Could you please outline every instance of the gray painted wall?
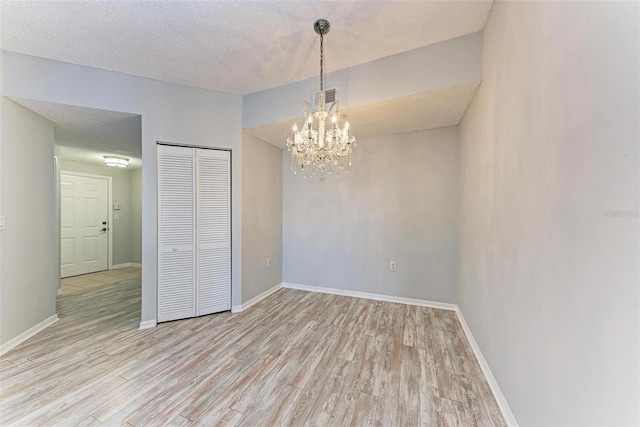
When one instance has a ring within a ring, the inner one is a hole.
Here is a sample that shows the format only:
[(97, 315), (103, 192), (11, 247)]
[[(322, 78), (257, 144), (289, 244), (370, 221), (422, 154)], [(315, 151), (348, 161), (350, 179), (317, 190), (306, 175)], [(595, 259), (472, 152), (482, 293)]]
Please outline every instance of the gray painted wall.
[[(455, 302), (458, 190), (458, 138), (457, 126), (434, 130), (375, 138), (359, 141), (354, 153), (352, 171), (339, 177), (327, 177), (323, 184), (318, 178), (306, 179), (290, 171), (290, 152), (283, 150), (283, 281), (288, 282), (451, 303)], [(397, 272), (389, 271), (389, 262), (397, 261)]]
[(138, 114), (142, 115), (142, 201), (144, 208), (142, 220), (142, 261), (144, 268), (142, 274), (142, 321), (156, 320), (157, 286), (157, 230), (156, 151), (157, 141), (161, 141), (216, 148), (227, 148), (232, 150), (232, 203), (234, 207), (232, 217), (232, 305), (240, 305), (242, 294), (242, 170), (241, 97), (114, 72), (3, 51), (4, 96)]
[[(282, 150), (246, 132), (243, 132), (243, 178), (242, 182), (243, 214), (242, 224), (243, 246), (242, 268), (243, 282), (242, 299), (243, 303), (282, 282)], [(271, 258), (271, 267), (267, 267), (267, 258)]]
[[(121, 205), (121, 210), (117, 211), (113, 210), (113, 214), (119, 213), (120, 220), (114, 220), (110, 227), (113, 234), (112, 238), (113, 244), (113, 259), (112, 263), (115, 265), (131, 262), (132, 228), (133, 224), (131, 220), (132, 210), (130, 192), (130, 176), (131, 172), (129, 170), (100, 165), (91, 164), (73, 161), (61, 160), (61, 166), (62, 172), (66, 171), (84, 173), (112, 177), (112, 204), (117, 203)], [(111, 205), (108, 209), (112, 209)]]
[[(54, 209), (56, 225), (55, 239), (57, 243), (57, 259), (56, 264), (58, 268), (56, 277), (58, 280), (58, 292), (61, 288), (61, 207), (60, 200), (61, 196), (60, 181), (61, 158), (60, 160), (60, 147), (54, 144), (54, 186), (55, 190), (54, 199)], [(55, 136), (55, 124), (54, 126), (54, 138)]]
[[(332, 72), (326, 75), (326, 87), (338, 86), (338, 94), (341, 108), (358, 106), (458, 85), (464, 83), (481, 81), (482, 77), (482, 33), (478, 32), (383, 58), (356, 66)], [(242, 122), (244, 129), (300, 117), (302, 99), (312, 100), (312, 93), (318, 90), (318, 76), (304, 80), (243, 96)]]
[(638, 2), (496, 2), (484, 33), (484, 80), (461, 125), (461, 190), (458, 303), (475, 337), (520, 425), (638, 425), (639, 295), (639, 174), (639, 57)]
[(3, 250), (0, 262), (0, 345), (5, 343), (55, 314), (55, 302), (58, 285), (57, 277), (57, 251), (55, 202), (54, 167), (54, 128), (53, 123), (2, 96), (1, 138), (2, 142), (1, 148), (0, 211), (5, 217), (5, 230), (0, 231), (0, 244)]
[(130, 263), (141, 264), (142, 262), (142, 169), (134, 169), (129, 172), (130, 182), (129, 186), (130, 190), (130, 204), (131, 208), (130, 227)]

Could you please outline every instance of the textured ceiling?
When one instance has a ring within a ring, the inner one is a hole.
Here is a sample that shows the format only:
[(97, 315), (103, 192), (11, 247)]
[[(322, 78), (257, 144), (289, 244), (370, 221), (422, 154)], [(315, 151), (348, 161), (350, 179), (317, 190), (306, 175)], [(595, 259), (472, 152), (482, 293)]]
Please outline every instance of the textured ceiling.
[[(455, 125), (459, 124), (480, 82), (472, 82), (451, 87), (388, 100), (353, 108), (343, 111), (352, 125), (351, 132), (360, 140), (372, 137), (411, 132)], [(281, 148), (286, 147), (286, 138), (290, 135), (292, 127), (296, 120), (282, 122), (255, 127), (246, 130), (254, 135)], [(299, 118), (296, 123), (300, 126), (303, 119)]]
[(235, 94), (245, 94), (287, 84), (318, 75), (319, 40), (312, 28), (315, 19), (326, 18), (331, 22), (331, 30), (325, 41), (328, 72), (333, 71), (482, 30), (491, 7), (490, 1), (155, 1), (61, 1), (1, 1), (2, 48), (11, 51)]
[(55, 123), (55, 143), (61, 147), (60, 154), (62, 159), (98, 164), (104, 164), (103, 155), (120, 155), (131, 159), (130, 168), (136, 168), (141, 167), (141, 116), (133, 114), (94, 109), (51, 103), (19, 99), (13, 99), (18, 103)]
[[(318, 75), (319, 41), (311, 26), (317, 18), (326, 18), (333, 24), (325, 42), (328, 72), (334, 71), (482, 30), (492, 5), (491, 0), (461, 1), (135, 1), (2, 1), (0, 5), (1, 48), (5, 50), (234, 94), (246, 94), (295, 82)], [(61, 156), (69, 160), (101, 164), (103, 154), (120, 154), (132, 159), (131, 167), (141, 166), (141, 143), (140, 116), (130, 114), (16, 99), (21, 104), (55, 123), (56, 143), (61, 146)], [(376, 136), (422, 130), (458, 124), (478, 86), (476, 82), (353, 108), (347, 111), (355, 135), (360, 139)], [(249, 129), (252, 134), (283, 148), (293, 120)]]

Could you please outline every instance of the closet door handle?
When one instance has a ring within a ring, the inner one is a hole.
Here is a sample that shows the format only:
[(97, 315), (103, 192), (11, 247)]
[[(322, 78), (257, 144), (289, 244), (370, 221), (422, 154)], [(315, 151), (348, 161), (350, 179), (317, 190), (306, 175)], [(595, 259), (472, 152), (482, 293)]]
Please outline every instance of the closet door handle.
[(178, 246), (173, 246), (172, 249), (175, 253), (176, 252), (179, 250)]

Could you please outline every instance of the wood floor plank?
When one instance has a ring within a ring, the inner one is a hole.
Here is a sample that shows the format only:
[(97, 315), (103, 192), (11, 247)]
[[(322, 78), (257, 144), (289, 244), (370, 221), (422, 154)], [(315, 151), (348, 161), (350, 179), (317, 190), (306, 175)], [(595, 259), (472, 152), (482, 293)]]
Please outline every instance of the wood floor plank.
[(252, 358), (245, 358), (238, 363), (229, 371), (230, 375), (224, 376), (213, 388), (196, 399), (180, 414), (193, 421), (212, 423), (222, 415), (226, 409), (229, 409), (234, 399), (241, 397), (252, 382), (259, 378), (263, 371), (271, 366), (277, 359), (271, 355), (263, 355), (256, 359)]
[(461, 400), (468, 423), (472, 426), (483, 426), (492, 425), (490, 418), (486, 410), (485, 406), (473, 381), (465, 377), (457, 376), (456, 379), (460, 385), (461, 393)]
[(346, 345), (342, 350), (339, 357), (352, 361), (354, 357), (355, 351), (359, 341), (364, 333), (367, 320), (371, 313), (372, 305), (366, 300), (361, 300), (361, 302), (356, 303), (356, 306), (351, 316), (344, 321), (342, 328), (350, 332), (350, 336)]
[(86, 413), (91, 413), (94, 408), (99, 405), (99, 400), (87, 398), (96, 394), (110, 395), (120, 384), (127, 381), (115, 375), (113, 378), (99, 378), (95, 383), (90, 386), (74, 392), (65, 396), (65, 400), (60, 400), (45, 408), (42, 408), (40, 414), (32, 414), (34, 421), (48, 425), (61, 427), (71, 425), (87, 423), (94, 426), (101, 423), (93, 417), (86, 417)]
[(209, 373), (202, 369), (194, 369), (202, 362), (206, 361), (206, 355), (202, 355), (200, 359), (189, 365), (181, 366), (177, 369), (169, 370), (166, 375), (161, 381), (154, 384), (143, 394), (140, 395), (123, 408), (104, 421), (106, 424), (117, 424), (125, 422), (129, 422), (133, 425), (139, 424), (153, 414), (159, 411), (166, 400), (170, 400), (176, 389), (186, 388), (189, 383), (200, 381)]
[(83, 420), (77, 423), (73, 424), (74, 426), (75, 427), (95, 427), (100, 425), (101, 424), (99, 421), (92, 417), (88, 417)]
[(385, 334), (376, 334), (373, 339), (372, 348), (365, 363), (363, 375), (361, 392), (375, 396), (379, 396), (383, 373), (384, 371), (384, 363), (388, 346), (389, 336)]
[(302, 390), (288, 385), (284, 385), (273, 391), (276, 397), (276, 400), (269, 400), (273, 403), (266, 407), (259, 421), (255, 422), (254, 414), (250, 413), (246, 420), (241, 418), (240, 425), (247, 426), (262, 426), (266, 427), (288, 425), (291, 420), (293, 410)]
[(322, 357), (316, 368), (310, 377), (302, 393), (298, 396), (288, 421), (287, 425), (304, 425), (309, 418), (320, 393), (323, 387), (329, 380), (334, 368), (340, 360), (345, 360), (338, 357), (340, 350), (345, 344), (349, 337), (349, 333), (339, 330), (332, 341), (331, 341), (327, 350)]
[(453, 401), (442, 397), (441, 402), (441, 408), (442, 408), (440, 421), (440, 425), (448, 427), (465, 427), (471, 425), (465, 412), (463, 404), (461, 402)]
[(334, 425), (337, 423), (332, 418), (333, 410), (339, 395), (340, 390), (351, 364), (348, 360), (341, 358), (337, 358), (332, 370), (316, 397), (313, 404), (309, 415), (304, 424), (306, 426), (321, 426)]
[[(222, 413), (221, 416), (215, 419), (215, 425), (221, 427), (231, 427), (236, 426), (239, 422), (243, 414), (232, 409), (228, 409)], [(192, 424), (194, 426), (211, 426), (210, 420), (205, 417), (200, 419)]]
[(393, 332), (391, 328), (392, 324), (392, 317), (395, 304), (388, 302), (379, 302), (381, 303), (379, 307), (380, 315), (378, 323), (378, 327), (376, 331), (376, 335), (391, 335)]
[(64, 279), (57, 305), (59, 320), (0, 358), (0, 425), (50, 425), (187, 426), (194, 425), (316, 425), (321, 426), (360, 425), (392, 426), (399, 425), (505, 425), (496, 402), (455, 313), (435, 309), (282, 288), (242, 313), (225, 313), (164, 323), (152, 329), (138, 330), (140, 319), (140, 269), (129, 268)]
[(403, 334), (403, 344), (406, 346), (416, 346), (417, 334), (418, 336), (417, 330), (418, 326), (416, 320), (416, 312), (417, 306), (409, 305), (404, 306), (405, 314), (405, 322)]
[(192, 425), (191, 421), (179, 415), (177, 415), (166, 424), (165, 427), (188, 427)]
[(429, 350), (418, 346), (419, 380), (420, 419), (421, 426), (430, 426), (439, 424), (439, 413), (441, 412), (439, 392), (435, 364)]
[(381, 309), (383, 302), (379, 301), (370, 301), (369, 304), (369, 315), (366, 321), (363, 333), (366, 335), (375, 336), (380, 320), (382, 314)]
[(387, 348), (387, 353), (385, 358), (384, 371), (381, 382), (380, 393), (376, 410), (377, 412), (376, 418), (378, 423), (383, 426), (396, 425), (398, 421), (399, 391), (400, 381), (401, 352), (404, 330), (404, 307), (398, 304), (394, 304), (391, 323), (389, 327), (391, 332)]
[(318, 369), (326, 354), (332, 346), (338, 335), (337, 333), (330, 335), (318, 332), (314, 336), (315, 345), (311, 350), (309, 355), (298, 363), (293, 369), (294, 370), (288, 384), (299, 389), (304, 389), (307, 385), (314, 373)]
[(166, 358), (161, 360), (161, 363), (154, 366), (154, 370), (148, 373), (148, 376), (142, 381), (129, 380), (121, 386), (117, 388), (112, 398), (108, 400), (102, 401), (100, 405), (91, 412), (94, 418), (102, 422), (108, 419), (125, 407), (130, 402), (134, 400), (138, 397), (147, 393), (150, 389), (154, 387), (157, 382), (162, 381), (173, 368), (174, 363)]
[(378, 420), (376, 419), (377, 413), (376, 409), (378, 398), (366, 393), (360, 393), (355, 406), (354, 415), (351, 424), (352, 426), (363, 427), (368, 427), (375, 426)]
[(429, 330), (431, 337), (431, 345), (430, 349), (435, 363), (436, 373), (439, 395), (443, 397), (461, 402), (462, 398), (458, 382), (450, 359), (449, 352), (441, 320), (441, 312), (433, 309), (430, 313), (430, 321), (435, 327)]
[(204, 393), (214, 385), (222, 375), (234, 366), (239, 360), (230, 357), (226, 358), (222, 361), (216, 360), (215, 362), (209, 357), (212, 363), (206, 363), (209, 367), (208, 375), (200, 377), (200, 379), (192, 379), (189, 383), (188, 387), (184, 387), (184, 391), (171, 393), (163, 399), (163, 404), (161, 408), (153, 408), (150, 413), (138, 413), (136, 418), (130, 418), (129, 421), (139, 425), (151, 425), (149, 426), (163, 425), (178, 416), (185, 406), (197, 396)]
[(420, 415), (419, 376), (417, 375), (420, 371), (420, 367), (418, 359), (418, 352), (416, 348), (412, 346), (402, 345), (401, 350), (400, 382), (399, 393), (398, 425), (415, 426), (420, 425)]
[(357, 399), (359, 398), (365, 376), (367, 370), (366, 363), (369, 359), (373, 348), (374, 338), (368, 335), (363, 335), (358, 343), (355, 353), (347, 374), (340, 389), (337, 401), (332, 413), (332, 421), (346, 425), (350, 424), (354, 414)]

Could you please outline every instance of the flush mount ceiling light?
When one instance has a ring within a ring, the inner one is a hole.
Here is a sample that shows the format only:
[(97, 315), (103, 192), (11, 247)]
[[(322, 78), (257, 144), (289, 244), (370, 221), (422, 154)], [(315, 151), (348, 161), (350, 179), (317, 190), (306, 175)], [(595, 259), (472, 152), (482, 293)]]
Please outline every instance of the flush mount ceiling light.
[(128, 167), (129, 161), (129, 159), (121, 156), (104, 155), (103, 157), (104, 159), (105, 165), (110, 166), (122, 168), (124, 168)]
[[(324, 88), (324, 50), (323, 39), (330, 29), (330, 23), (324, 19), (315, 21), (314, 28), (315, 32), (320, 35), (320, 88), (317, 105), (312, 109), (306, 100), (303, 107), (304, 119), (302, 130), (297, 128), (297, 124), (293, 125), (292, 134), (287, 140), (287, 146), (292, 155), (291, 160), (291, 168), (295, 174), (299, 168), (307, 178), (318, 173), (323, 181), (325, 173), (330, 175), (334, 173), (339, 174), (343, 170), (347, 171), (351, 165), (351, 158), (352, 150), (356, 145), (356, 138), (350, 134), (349, 123), (345, 122), (342, 129), (339, 125), (340, 114), (337, 100), (327, 109), (326, 104), (326, 92)], [(326, 120), (330, 116), (332, 121), (327, 128)]]

